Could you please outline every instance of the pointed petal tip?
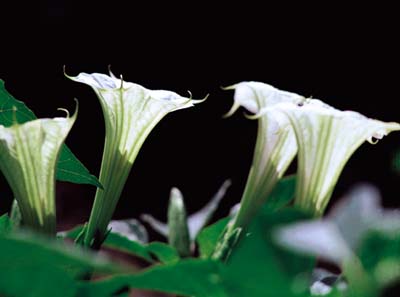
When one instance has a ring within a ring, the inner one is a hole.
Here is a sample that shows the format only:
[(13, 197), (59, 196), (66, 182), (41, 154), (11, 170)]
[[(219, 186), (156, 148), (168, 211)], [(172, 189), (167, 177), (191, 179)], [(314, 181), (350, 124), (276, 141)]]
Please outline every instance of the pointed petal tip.
[(225, 91), (230, 90), (235, 90), (238, 84), (233, 84), (235, 85), (232, 85), (224, 87), (225, 86), (220, 86), (221, 89)]
[(221, 187), (226, 188), (230, 187), (232, 184), (232, 180), (230, 179), (226, 179), (222, 185)]
[(66, 78), (73, 80), (73, 77), (67, 74), (66, 70), (66, 66), (64, 63), (63, 68), (63, 73)]
[(250, 120), (255, 120), (259, 119), (262, 115), (262, 113), (252, 114), (251, 114), (244, 112), (243, 114), (245, 118), (249, 119)]
[(232, 106), (229, 111), (222, 116), (223, 120), (224, 119), (231, 117), (240, 107), (240, 103), (235, 100)]
[(74, 100), (76, 104), (74, 112), (71, 117), (69, 110), (68, 110), (65, 108), (57, 108), (58, 111), (62, 111), (66, 113), (66, 118), (71, 119), (72, 119), (74, 122), (77, 116), (79, 107), (79, 103), (77, 99), (75, 97)]
[(108, 70), (110, 77), (114, 78), (115, 80), (117, 78), (113, 73), (111, 70), (111, 64), (108, 65)]
[(367, 140), (370, 144), (375, 144), (379, 142), (384, 136), (386, 136), (392, 132), (399, 131), (400, 131), (400, 124), (396, 122), (384, 122), (376, 121), (379, 123), (379, 127), (372, 134)]
[(205, 102), (208, 98), (209, 98), (210, 94), (207, 94), (204, 98), (196, 100), (194, 99), (192, 99), (192, 93), (189, 91), (188, 91), (190, 95), (189, 99), (192, 100), (190, 101), (194, 103), (192, 104), (197, 104)]

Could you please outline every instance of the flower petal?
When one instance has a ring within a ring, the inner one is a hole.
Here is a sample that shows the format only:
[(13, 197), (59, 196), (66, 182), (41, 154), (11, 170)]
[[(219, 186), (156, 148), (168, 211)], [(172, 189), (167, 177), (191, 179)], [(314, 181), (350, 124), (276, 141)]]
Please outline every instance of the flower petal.
[(98, 96), (103, 111), (106, 129), (106, 134), (101, 171), (99, 180), (105, 188), (97, 190), (95, 201), (89, 222), (85, 241), (85, 245), (92, 245), (95, 234), (99, 235), (98, 241), (101, 242), (106, 232), (107, 226), (111, 218), (131, 168), (142, 145), (153, 128), (164, 116), (173, 111), (194, 106), (194, 100), (183, 97), (174, 92), (163, 90), (149, 90), (137, 84), (123, 81), (114, 77), (96, 73), (92, 74), (82, 73), (75, 77), (68, 77), (72, 80), (86, 84), (92, 87)]
[(283, 102), (297, 102), (304, 99), (300, 95), (279, 90), (267, 84), (256, 82), (243, 82), (230, 87), (235, 90), (234, 99), (234, 106), (241, 105), (249, 111), (256, 114), (261, 113), (258, 117), (258, 131), (256, 144), (252, 164), (241, 203), (241, 207), (235, 220), (234, 227), (241, 227), (246, 225), (254, 214), (265, 201), (277, 182), (281, 178), (292, 161), (297, 151), (297, 145), (293, 130), (288, 119), (278, 110), (269, 109), (272, 107)]
[(0, 126), (0, 168), (11, 187), (19, 206), (24, 224), (39, 231), (50, 233), (55, 233), (56, 223), (55, 218), (56, 214), (55, 203), (55, 174), (56, 164), (61, 147), (76, 118), (76, 112), (72, 117), (47, 119), (39, 119), (21, 124), (15, 124), (9, 127)]
[(387, 123), (368, 118), (356, 112), (350, 111), (340, 111), (316, 99), (307, 99), (300, 105), (289, 103), (283, 103), (276, 107), (288, 117), (294, 129), (299, 148), (298, 165), (298, 180), (295, 203), (301, 207), (318, 215), (322, 214), (329, 200), (340, 174), (346, 163), (357, 148), (366, 141), (372, 142), (372, 137), (381, 138), (392, 131), (400, 130), (400, 125), (396, 123)]

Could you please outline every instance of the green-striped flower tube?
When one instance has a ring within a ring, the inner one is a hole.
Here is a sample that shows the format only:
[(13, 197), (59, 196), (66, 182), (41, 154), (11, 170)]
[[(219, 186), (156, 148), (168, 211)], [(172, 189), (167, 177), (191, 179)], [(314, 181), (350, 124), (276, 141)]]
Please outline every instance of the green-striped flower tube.
[(280, 104), (277, 108), (285, 114), (290, 121), (294, 129), (298, 145), (298, 166), (295, 204), (317, 216), (322, 215), (329, 201), (334, 188), (345, 165), (357, 148), (366, 141), (372, 143), (393, 131), (400, 130), (400, 124), (392, 122), (384, 122), (368, 118), (359, 113), (351, 111), (341, 111), (330, 106), (317, 99), (305, 99), (297, 104), (290, 103)]
[(261, 116), (256, 116), (260, 111), (283, 102), (296, 102), (303, 99), (300, 95), (279, 90), (267, 84), (256, 82), (241, 82), (226, 89), (235, 89), (234, 98), (234, 103), (227, 115), (231, 115), (241, 106), (255, 114), (258, 121), (258, 127), (257, 138), (251, 167), (243, 195), (241, 199), (241, 204), (240, 209), (233, 223), (233, 228), (238, 227), (245, 227), (256, 212), (265, 202), (275, 185), (285, 172), (295, 156), (297, 151), (297, 145), (293, 130), (287, 118), (280, 111), (264, 112)]
[(59, 117), (51, 119), (39, 119), (21, 124), (15, 124), (9, 127), (0, 126), (0, 168), (9, 184), (18, 203), (21, 212), (23, 224), (27, 227), (53, 236), (56, 232), (55, 180), (56, 166), (60, 150), (63, 143), (76, 119), (77, 111), (73, 116), (64, 118)]
[(105, 189), (97, 189), (94, 203), (84, 238), (84, 246), (95, 246), (101, 244), (107, 231), (108, 224), (111, 219), (132, 166), (144, 141), (155, 126), (164, 116), (173, 111), (194, 106), (192, 105), (198, 101), (183, 97), (171, 91), (159, 90), (149, 90), (135, 83), (127, 82), (115, 77), (97, 73), (92, 74), (80, 73), (77, 77), (68, 77), (75, 81), (89, 85), (95, 92), (100, 102), (103, 112), (106, 131), (102, 162), (99, 180)]

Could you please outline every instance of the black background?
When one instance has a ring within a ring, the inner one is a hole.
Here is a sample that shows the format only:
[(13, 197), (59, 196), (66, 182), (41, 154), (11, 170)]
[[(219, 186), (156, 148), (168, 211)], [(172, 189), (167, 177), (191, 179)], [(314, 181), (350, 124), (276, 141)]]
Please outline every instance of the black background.
[[(5, 80), (7, 89), (18, 99), (24, 101), (40, 117), (53, 117), (61, 114), (55, 110), (60, 106), (73, 110), (75, 97), (79, 99), (80, 106), (78, 119), (66, 142), (82, 162), (96, 175), (99, 170), (103, 143), (104, 125), (98, 101), (90, 88), (64, 78), (62, 68), (65, 64), (68, 75), (76, 75), (80, 72), (106, 72), (109, 64), (115, 74), (122, 74), (125, 80), (135, 82), (152, 89), (169, 89), (185, 95), (189, 89), (197, 99), (210, 94), (208, 101), (193, 108), (170, 114), (158, 124), (146, 141), (134, 165), (116, 214), (118, 218), (134, 217), (146, 211), (160, 218), (165, 218), (169, 190), (173, 186), (179, 187), (184, 194), (189, 212), (196, 210), (210, 198), (225, 179), (232, 178), (233, 185), (218, 214), (225, 215), (231, 205), (239, 201), (251, 162), (256, 130), (256, 122), (245, 119), (240, 112), (229, 119), (220, 118), (232, 105), (232, 92), (221, 91), (220, 87), (247, 80), (267, 82), (279, 88), (322, 99), (340, 109), (356, 110), (368, 116), (386, 121), (400, 121), (398, 105), (399, 48), (397, 44), (399, 21), (392, 7), (367, 5), (342, 7), (306, 5), (275, 7), (268, 4), (256, 5), (249, 2), (223, 5), (189, 2), (182, 4), (146, 2), (146, 5), (113, 1), (103, 4), (87, 1), (41, 1), (40, 7), (14, 7), (12, 17), (2, 25), (2, 43), (0, 47), (0, 78)], [(399, 177), (391, 168), (392, 156), (400, 144), (400, 135), (394, 133), (374, 146), (365, 144), (358, 150), (347, 164), (334, 193), (335, 200), (359, 180), (371, 182), (380, 188), (386, 205), (398, 207)], [(95, 191), (91, 186), (58, 183), (59, 220), (66, 225), (86, 220)], [(11, 194), (3, 184), (1, 188), (0, 209), (5, 212), (11, 200)], [(8, 16), (8, 9), (3, 9), (2, 16)]]

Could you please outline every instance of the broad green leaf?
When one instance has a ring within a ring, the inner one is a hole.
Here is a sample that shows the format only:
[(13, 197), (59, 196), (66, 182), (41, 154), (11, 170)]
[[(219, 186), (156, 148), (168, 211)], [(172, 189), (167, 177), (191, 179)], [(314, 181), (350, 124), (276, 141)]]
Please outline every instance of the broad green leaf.
[(344, 297), (349, 296), (346, 292), (345, 290), (340, 290), (335, 287), (333, 287), (332, 291), (325, 295), (323, 296), (326, 297)]
[(286, 247), (301, 252), (316, 255), (326, 260), (334, 262), (341, 265), (350, 258), (354, 257), (354, 253), (358, 250), (363, 238), (372, 230), (378, 230), (383, 234), (392, 234), (400, 230), (400, 216), (398, 212), (391, 210), (383, 209), (380, 202), (380, 196), (376, 188), (369, 185), (362, 184), (355, 187), (335, 206), (329, 214), (326, 219), (300, 222), (287, 226), (285, 226), (276, 232), (276, 239)]
[(12, 229), (12, 223), (8, 215), (7, 214), (3, 214), (5, 215), (0, 216), (0, 235), (9, 233)]
[(207, 258), (211, 257), (213, 253), (217, 243), (226, 227), (229, 221), (229, 218), (224, 218), (209, 226), (203, 229), (198, 235), (196, 240), (199, 246), (200, 256), (203, 258)]
[(64, 143), (61, 150), (57, 166), (57, 173), (56, 178), (61, 181), (65, 181), (78, 184), (88, 184), (93, 185), (99, 188), (103, 188), (102, 184), (99, 181), (94, 175), (90, 174), (88, 170), (76, 157)]
[(374, 278), (381, 286), (383, 286), (400, 281), (400, 232), (395, 232), (391, 235), (382, 233), (377, 231), (373, 231), (368, 233), (364, 238), (360, 247), (357, 252), (357, 253), (364, 267)]
[[(103, 246), (113, 249), (132, 254), (138, 257), (151, 263), (158, 261), (165, 263), (176, 262), (179, 258), (177, 251), (169, 245), (159, 242), (153, 242), (148, 244), (144, 244), (130, 239), (120, 234), (112, 232), (109, 232), (103, 244)], [(78, 235), (82, 232), (84, 226), (79, 226), (61, 235), (71, 239), (76, 239)]]
[[(103, 242), (104, 246), (124, 252), (130, 253), (141, 258), (150, 262), (155, 262), (151, 255), (146, 249), (143, 245), (137, 242), (130, 240), (126, 237), (117, 233), (109, 232), (107, 237), (104, 243)], [(61, 233), (60, 236), (76, 240), (78, 236), (82, 234), (82, 232), (85, 227), (83, 226), (78, 226), (73, 229), (66, 232)]]
[[(253, 221), (248, 230), (246, 236), (243, 236), (233, 251), (228, 261), (228, 268), (226, 272), (228, 296), (250, 296), (254, 297), (277, 296), (302, 296), (308, 293), (308, 288), (310, 279), (311, 271), (315, 263), (314, 259), (291, 253), (284, 251), (273, 243), (272, 232), (272, 228), (305, 218), (303, 213), (290, 209), (286, 209), (278, 212), (261, 212)], [(296, 286), (294, 286), (294, 281), (296, 281)]]
[(104, 246), (132, 254), (150, 262), (159, 261), (163, 263), (175, 262), (179, 260), (179, 256), (176, 250), (170, 246), (164, 243), (158, 242), (154, 242), (147, 244), (143, 244), (139, 242), (133, 241), (124, 236), (116, 233), (110, 232), (107, 237), (103, 244)]
[[(78, 160), (65, 144), (64, 144), (61, 150), (58, 163), (56, 176), (58, 180), (84, 184), (89, 184), (101, 187), (100, 183), (96, 177), (90, 174), (86, 167)], [(4, 82), (0, 78), (0, 124), (6, 127), (13, 125), (16, 122), (20, 124), (36, 119), (35, 114), (22, 102), (16, 99), (5, 89)]]
[(107, 237), (103, 244), (104, 246), (132, 254), (146, 260), (150, 262), (153, 262), (154, 260), (151, 255), (148, 251), (145, 246), (140, 243), (130, 240), (126, 237), (116, 233), (110, 232), (107, 236)]
[[(280, 209), (289, 204), (289, 203), (294, 197), (296, 178), (293, 174), (292, 176), (288, 176), (278, 181), (272, 191), (265, 203), (260, 207), (262, 211), (269, 213)], [(236, 233), (243, 230), (241, 228), (237, 228), (235, 232), (233, 232), (234, 225), (230, 225), (226, 230), (224, 236), (220, 238), (218, 238), (218, 242), (214, 241), (211, 243), (216, 245), (214, 245), (213, 257), (218, 259), (223, 258), (229, 253), (232, 247), (231, 246), (235, 241)], [(236, 209), (238, 208), (240, 213), (240, 204), (235, 205), (231, 211), (231, 215), (238, 215)], [(252, 217), (256, 216), (260, 209), (252, 211)], [(248, 223), (250, 223), (252, 218), (248, 218)]]
[(295, 191), (296, 180), (296, 176), (292, 175), (281, 179), (274, 188), (263, 207), (272, 210), (278, 210), (285, 206), (289, 204), (292, 199), (294, 199)]
[[(290, 297), (309, 296), (309, 290), (310, 276), (314, 261), (307, 258), (286, 252), (274, 245), (271, 239), (271, 229), (281, 224), (285, 224), (304, 218), (303, 214), (290, 209), (279, 212), (262, 212), (250, 227), (249, 231), (233, 252), (228, 264), (224, 266), (221, 262), (205, 259), (188, 259), (173, 263), (154, 266), (138, 274), (132, 275), (119, 275), (93, 283), (87, 283), (81, 284), (79, 293), (83, 296), (104, 297), (119, 292), (124, 292), (131, 288), (159, 291), (185, 296), (204, 297), (241, 297), (246, 296), (257, 297), (274, 296)], [(294, 264), (294, 268), (287, 267)]]
[(81, 277), (94, 270), (98, 272), (114, 272), (120, 270), (103, 259), (83, 250), (76, 246), (65, 246), (60, 242), (52, 241), (46, 238), (39, 237), (37, 234), (23, 233), (11, 233), (7, 235), (0, 235), (0, 271), (6, 271), (11, 268), (22, 270), (27, 269), (45, 267), (49, 267), (63, 271), (72, 277)]
[(147, 245), (146, 246), (147, 251), (156, 257), (160, 262), (165, 263), (173, 263), (179, 261), (180, 259), (178, 252), (172, 247), (164, 243), (160, 242), (152, 242)]
[(99, 297), (110, 296), (115, 292), (119, 292), (127, 287), (165, 292), (175, 294), (182, 296), (209, 297), (229, 297), (238, 295), (226, 295), (220, 274), (221, 267), (219, 263), (209, 260), (188, 259), (172, 264), (167, 265), (155, 266), (139, 274), (131, 275), (123, 275), (117, 276), (90, 284), (81, 284), (81, 295), (89, 297)]
[(47, 266), (35, 266), (27, 265), (22, 268), (19, 266), (13, 266), (0, 270), (0, 296), (8, 296), (41, 297), (75, 297), (78, 289), (77, 283), (75, 283), (71, 276), (62, 270)]

